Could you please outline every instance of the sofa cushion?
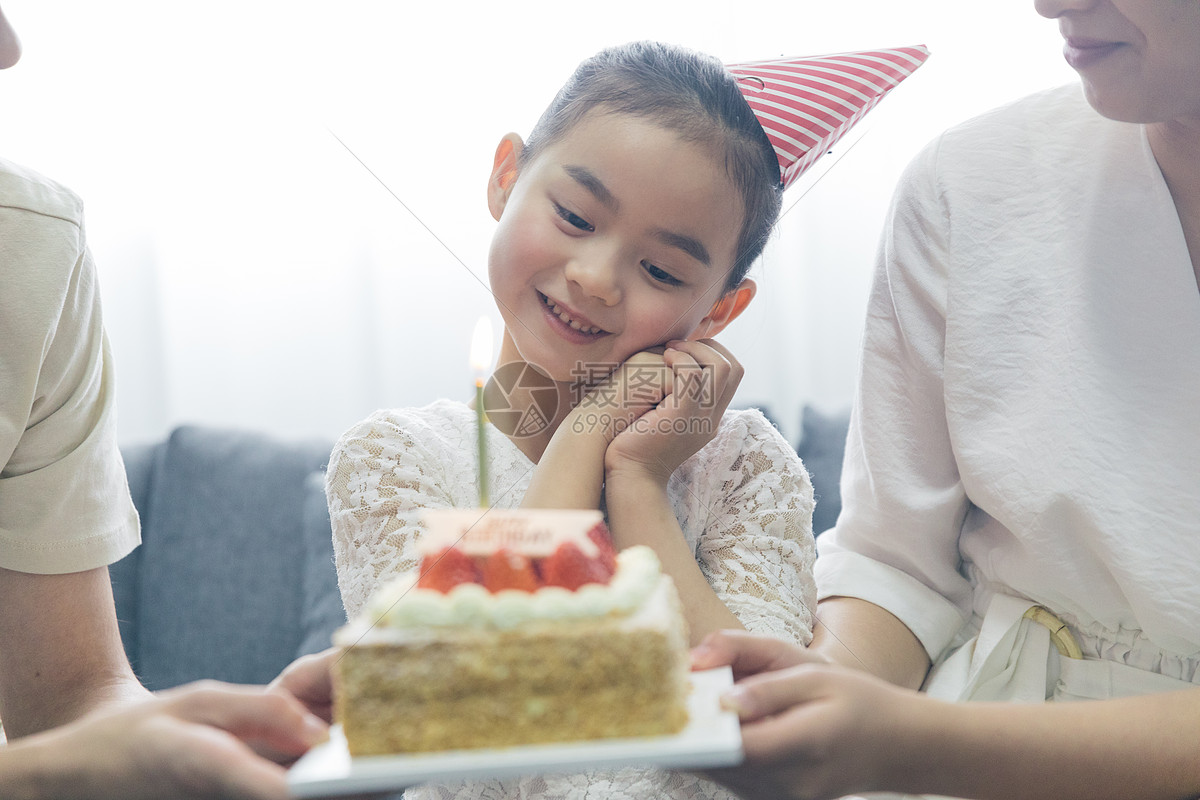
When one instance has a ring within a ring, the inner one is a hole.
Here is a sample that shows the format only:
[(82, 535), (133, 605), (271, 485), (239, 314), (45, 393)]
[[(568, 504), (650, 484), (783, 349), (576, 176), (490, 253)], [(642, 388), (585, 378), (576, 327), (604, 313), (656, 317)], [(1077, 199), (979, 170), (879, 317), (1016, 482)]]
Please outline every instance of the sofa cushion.
[(305, 496), (303, 510), (303, 534), (305, 554), (301, 611), (301, 639), (296, 656), (317, 652), (331, 646), (332, 632), (347, 621), (337, 581), (332, 542), (332, 531), (324, 486), (325, 470), (311, 472), (305, 481)]
[(834, 526), (841, 509), (840, 481), (850, 414), (848, 409), (830, 413), (823, 412), (810, 405), (805, 405), (802, 412), (801, 437), (796, 450), (809, 472), (813, 484), (816, 503), (813, 518), (813, 530), (816, 535)]
[[(304, 534), (306, 511), (311, 512), (309, 475), (326, 464), (331, 446), (326, 442), (289, 442), (250, 432), (183, 426), (173, 431), (156, 461), (143, 513), (143, 541), (136, 569), (136, 640), (131, 658), (146, 687), (157, 689), (201, 678), (250, 683), (266, 683), (297, 655), (306, 634), (306, 589), (315, 583), (306, 566), (311, 547)], [(322, 563), (332, 572), (332, 556)]]
[[(142, 547), (137, 547), (127, 556), (109, 567), (110, 580), (113, 588), (116, 613), (123, 645), (133, 667), (137, 672), (137, 586)], [(165, 451), (165, 442), (125, 446), (121, 448), (131, 496), (138, 511), (143, 531), (147, 526), (147, 502), (152, 491), (153, 477), (157, 469), (157, 462), (162, 458)]]

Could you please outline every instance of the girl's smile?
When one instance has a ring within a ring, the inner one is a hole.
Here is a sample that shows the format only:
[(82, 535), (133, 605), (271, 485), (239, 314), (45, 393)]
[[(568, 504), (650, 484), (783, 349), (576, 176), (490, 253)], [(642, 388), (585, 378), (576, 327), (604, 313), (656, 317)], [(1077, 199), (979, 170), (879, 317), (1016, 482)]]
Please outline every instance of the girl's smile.
[(582, 344), (587, 344), (599, 337), (607, 334), (608, 332), (592, 324), (578, 312), (570, 311), (540, 292), (537, 293), (546, 310), (552, 328), (559, 331), (562, 335), (572, 341)]

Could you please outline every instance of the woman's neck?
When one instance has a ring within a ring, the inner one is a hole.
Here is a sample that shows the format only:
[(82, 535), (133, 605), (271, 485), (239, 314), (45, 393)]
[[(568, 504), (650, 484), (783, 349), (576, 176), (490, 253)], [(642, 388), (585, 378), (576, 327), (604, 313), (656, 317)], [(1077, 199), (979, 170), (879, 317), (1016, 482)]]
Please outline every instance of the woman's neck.
[(1151, 148), (1173, 198), (1185, 236), (1198, 286), (1200, 289), (1200, 119), (1194, 120), (1179, 120), (1148, 125), (1148, 136)]

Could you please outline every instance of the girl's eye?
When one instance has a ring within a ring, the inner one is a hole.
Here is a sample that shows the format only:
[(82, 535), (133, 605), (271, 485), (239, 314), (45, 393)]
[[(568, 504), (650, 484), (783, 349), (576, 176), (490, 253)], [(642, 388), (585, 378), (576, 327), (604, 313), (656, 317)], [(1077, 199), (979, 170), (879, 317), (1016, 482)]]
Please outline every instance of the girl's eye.
[(658, 267), (648, 262), (643, 262), (643, 266), (647, 273), (654, 280), (667, 285), (676, 286), (683, 284), (681, 280), (675, 277)]
[(583, 231), (590, 232), (595, 232), (595, 226), (560, 205), (555, 204), (554, 208), (558, 216), (571, 226)]

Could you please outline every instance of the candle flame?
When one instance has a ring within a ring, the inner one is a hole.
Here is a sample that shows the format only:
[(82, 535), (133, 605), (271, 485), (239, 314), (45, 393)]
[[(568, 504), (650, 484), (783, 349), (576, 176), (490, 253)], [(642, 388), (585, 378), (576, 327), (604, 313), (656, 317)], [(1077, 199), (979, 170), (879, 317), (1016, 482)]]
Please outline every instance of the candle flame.
[(488, 369), (492, 357), (493, 343), (493, 334), (489, 319), (485, 316), (480, 318), (477, 322), (474, 330), (470, 352), (470, 362), (472, 369), (479, 373), (483, 373)]

